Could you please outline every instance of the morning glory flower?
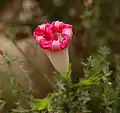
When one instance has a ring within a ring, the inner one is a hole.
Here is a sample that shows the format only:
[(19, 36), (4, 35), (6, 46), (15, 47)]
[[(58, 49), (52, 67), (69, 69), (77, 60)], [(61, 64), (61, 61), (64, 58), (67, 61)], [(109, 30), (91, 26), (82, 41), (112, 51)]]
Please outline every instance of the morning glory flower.
[(50, 24), (51, 23), (48, 23), (40, 25), (38, 25), (36, 29), (35, 29), (33, 34), (34, 38), (34, 39), (38, 45), (39, 45), (46, 54), (50, 60), (55, 69), (60, 73), (66, 73), (68, 71), (69, 61), (68, 46), (71, 40), (72, 36), (72, 25), (63, 23), (64, 22), (54, 21)]

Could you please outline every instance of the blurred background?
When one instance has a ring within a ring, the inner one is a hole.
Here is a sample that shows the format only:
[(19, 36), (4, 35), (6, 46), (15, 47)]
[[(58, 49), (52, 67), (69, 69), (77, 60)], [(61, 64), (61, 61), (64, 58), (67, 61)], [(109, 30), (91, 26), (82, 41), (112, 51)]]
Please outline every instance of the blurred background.
[[(111, 62), (114, 62), (114, 54), (120, 54), (120, 34), (119, 36), (120, 28), (120, 4), (119, 0), (73, 0), (16, 0), (1, 0), (0, 3), (0, 48), (4, 50), (5, 53), (12, 57), (23, 58), (25, 59), (24, 64), (25, 69), (30, 71), (29, 77), (31, 78), (32, 82), (32, 90), (34, 91), (37, 98), (43, 98), (49, 92), (53, 91), (53, 87), (49, 83), (43, 75), (46, 74), (53, 81), (53, 73), (54, 69), (46, 56), (35, 43), (32, 35), (35, 28), (40, 24), (48, 22), (51, 22), (55, 20), (62, 21), (73, 25), (73, 35), (71, 43), (69, 47), (70, 56), (70, 60), (72, 64), (72, 82), (78, 82), (79, 78), (83, 76), (83, 71), (81, 61), (83, 61), (90, 55), (98, 50), (99, 46), (107, 45), (112, 51), (110, 58)], [(9, 86), (10, 79), (6, 75), (10, 74), (14, 74), (15, 80), (19, 87), (22, 87), (25, 91), (29, 86), (29, 82), (28, 77), (24, 71), (21, 67), (21, 62), (16, 62), (16, 61), (11, 64), (10, 69), (8, 65), (0, 65), (0, 85), (1, 89), (7, 89), (4, 91), (5, 99), (9, 100), (11, 106), (12, 98), (11, 94), (10, 85)], [(5, 98), (8, 96), (9, 94), (9, 98)], [(2, 55), (0, 57), (2, 60)]]

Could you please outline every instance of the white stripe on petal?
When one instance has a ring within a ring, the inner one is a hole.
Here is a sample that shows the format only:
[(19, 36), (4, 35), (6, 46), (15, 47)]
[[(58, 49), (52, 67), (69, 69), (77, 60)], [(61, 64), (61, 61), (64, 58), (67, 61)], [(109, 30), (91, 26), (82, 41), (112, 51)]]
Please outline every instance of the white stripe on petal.
[(60, 50), (58, 51), (62, 50), (60, 48), (60, 44), (59, 40), (55, 41), (55, 39), (52, 44), (52, 50), (55, 51)]
[(56, 27), (59, 28), (59, 21), (56, 21), (55, 24)]
[(55, 24), (56, 27), (59, 28), (60, 24), (64, 23), (62, 22), (56, 21)]
[(45, 30), (45, 24), (41, 24), (43, 25), (39, 25), (39, 27), (41, 30)]
[(66, 34), (70, 36), (71, 38), (72, 35), (72, 33), (71, 29), (63, 29), (62, 32), (62, 34)]
[(41, 36), (38, 36), (36, 39), (36, 41), (39, 45), (40, 40), (44, 37)]

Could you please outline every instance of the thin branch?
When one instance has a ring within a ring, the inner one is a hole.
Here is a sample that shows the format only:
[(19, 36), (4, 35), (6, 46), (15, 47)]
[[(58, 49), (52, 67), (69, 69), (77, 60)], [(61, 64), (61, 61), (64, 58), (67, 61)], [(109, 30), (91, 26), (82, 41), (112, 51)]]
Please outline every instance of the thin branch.
[(12, 41), (15, 46), (25, 58), (27, 60), (28, 60), (31, 65), (35, 68), (37, 72), (41, 74), (41, 72), (45, 79), (46, 77), (47, 80), (51, 85), (56, 92), (57, 90), (56, 86), (52, 81), (47, 75), (42, 73), (32, 62), (28, 57), (23, 51), (17, 44), (15, 40)]

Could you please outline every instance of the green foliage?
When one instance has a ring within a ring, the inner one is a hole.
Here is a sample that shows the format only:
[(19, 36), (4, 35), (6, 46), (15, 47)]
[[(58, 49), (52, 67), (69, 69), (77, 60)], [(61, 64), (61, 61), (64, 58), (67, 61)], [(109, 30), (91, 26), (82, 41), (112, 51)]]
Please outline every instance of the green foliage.
[(49, 98), (50, 97), (47, 97), (43, 99), (37, 99), (33, 100), (35, 101), (36, 104), (37, 102), (36, 107), (35, 105), (32, 109), (32, 111), (41, 111), (42, 109), (42, 113), (46, 113), (45, 112), (50, 110), (51, 108), (50, 102), (48, 101), (50, 101)]
[(2, 59), (0, 59), (0, 65), (9, 64), (14, 62), (15, 60), (16, 62), (16, 58), (10, 56), (6, 53), (4, 53)]
[[(9, 68), (10, 67), (12, 62), (15, 61), (19, 61), (21, 64), (21, 68), (25, 74), (28, 79), (29, 85), (28, 91), (24, 91), (19, 87), (17, 86), (14, 75), (10, 70), (8, 74), (10, 78), (10, 86), (12, 90), (12, 95), (16, 97), (18, 94), (19, 98), (19, 99), (16, 104), (16, 108), (12, 108), (8, 110), (8, 112), (13, 113), (31, 113), (29, 112), (36, 113), (40, 112), (43, 113), (51, 112), (56, 113), (97, 113), (95, 112), (104, 113), (119, 113), (120, 107), (119, 102), (120, 104), (120, 97), (119, 99), (120, 93), (120, 75), (119, 77), (120, 71), (120, 66), (119, 61), (120, 57), (115, 55), (116, 73), (113, 73), (114, 70), (110, 69), (111, 63), (108, 59), (111, 52), (107, 47), (103, 47), (96, 53), (95, 53), (87, 58), (86, 62), (81, 62), (84, 66), (84, 77), (80, 79), (78, 83), (73, 84), (71, 78), (71, 65), (70, 65), (67, 73), (65, 74), (55, 73), (55, 78), (57, 89), (57, 91), (50, 94), (45, 98), (41, 99), (32, 99), (34, 98), (32, 90), (32, 82), (29, 76), (30, 72), (24, 69), (24, 59), (12, 58), (10, 57), (6, 54), (3, 55), (4, 64), (8, 64)], [(0, 104), (0, 109), (1, 111), (7, 108), (4, 106), (8, 103), (7, 102), (1, 98)], [(24, 97), (25, 101), (22, 100), (22, 97)], [(2, 98), (2, 89), (1, 91), (1, 96)], [(11, 60), (11, 59), (15, 59), (16, 60)]]
[[(32, 85), (30, 77), (28, 74), (30, 74), (30, 71), (25, 70), (24, 67), (24, 59), (22, 58), (15, 58), (8, 55), (7, 53), (3, 52), (2, 52), (0, 61), (0, 65), (2, 65), (8, 67), (6, 72), (0, 72), (2, 81), (2, 80), (7, 79), (8, 81), (5, 81), (7, 84), (4, 83), (4, 80), (2, 85), (0, 88), (1, 88), (0, 91), (0, 112), (11, 113), (28, 113), (32, 112), (31, 110), (33, 106), (33, 101), (32, 103), (33, 98)], [(11, 66), (13, 62), (19, 62), (20, 64), (21, 69), (22, 69), (25, 74), (25, 77), (27, 77), (29, 85), (28, 89), (26, 90), (19, 85), (16, 81), (16, 78), (14, 72), (12, 70)], [(10, 109), (8, 105), (7, 107), (8, 102), (9, 102), (9, 99), (6, 102), (7, 99), (6, 98), (12, 98), (10, 100), (12, 100), (13, 102), (12, 104), (16, 107), (11, 107)], [(10, 90), (11, 90), (12, 93), (8, 96), (10, 97), (5, 97), (5, 95), (4, 95), (7, 89)], [(3, 79), (2, 77), (3, 75)]]
[[(30, 72), (24, 69), (24, 59), (13, 58), (16, 60), (10, 60), (13, 59), (6, 54), (3, 55), (4, 64), (8, 64), (9, 69), (10, 67), (12, 62), (15, 61), (19, 61), (21, 64), (21, 68), (25, 74), (28, 79), (29, 85), (29, 87), (27, 91), (25, 91), (19, 87), (17, 85), (15, 79), (14, 73), (9, 70), (8, 74), (10, 78), (10, 85), (9, 85), (12, 90), (12, 94), (14, 97), (19, 96), (19, 98), (16, 104), (15, 108), (8, 109), (8, 113), (31, 113), (29, 112), (36, 113), (40, 112), (43, 113), (51, 112), (56, 113), (97, 113), (95, 112), (104, 113), (119, 113), (120, 107), (119, 102), (120, 104), (120, 97), (119, 99), (120, 93), (120, 66), (119, 62), (120, 58), (119, 56), (115, 56), (116, 72), (117, 73), (114, 73), (111, 67), (112, 66), (110, 61), (108, 60), (111, 53), (110, 49), (106, 47), (101, 47), (99, 51), (98, 52), (93, 54), (87, 58), (86, 62), (81, 62), (84, 66), (84, 77), (80, 79), (78, 83), (72, 83), (71, 76), (71, 65), (70, 65), (67, 73), (65, 74), (55, 73), (55, 78), (57, 89), (57, 91), (50, 94), (46, 97), (42, 99), (34, 99), (35, 97), (33, 96), (32, 87), (32, 82), (29, 76)], [(6, 106), (4, 106), (8, 103), (6, 101), (2, 99), (2, 95), (3, 91), (1, 89), (0, 111), (6, 110)], [(22, 100), (23, 96), (25, 100)]]
[[(74, 84), (71, 82), (70, 75), (71, 71), (69, 67), (69, 72), (65, 75), (60, 75), (60, 74), (56, 76), (57, 78), (57, 86), (58, 91), (51, 94), (48, 99), (48, 97), (44, 99), (38, 103), (36, 108), (44, 108), (45, 110), (45, 106), (48, 104), (47, 101), (44, 107), (43, 106), (44, 100), (49, 99), (48, 100), (51, 107), (48, 111), (48, 109), (46, 106), (48, 112), (51, 108), (54, 112), (55, 113), (92, 113), (90, 112), (94, 113), (98, 112), (105, 113), (119, 113), (117, 112), (117, 108), (119, 101), (120, 87), (119, 83), (120, 77), (118, 76), (116, 77), (116, 81), (112, 81), (112, 70), (110, 70), (110, 63), (108, 59), (109, 53), (110, 55), (110, 51), (108, 48), (104, 47), (103, 47), (95, 54), (94, 54), (88, 58), (86, 63), (82, 63), (84, 66), (84, 73), (85, 75), (83, 79), (80, 79), (80, 81), (78, 83)], [(117, 88), (113, 87), (114, 82), (118, 82), (116, 83), (116, 87)]]

